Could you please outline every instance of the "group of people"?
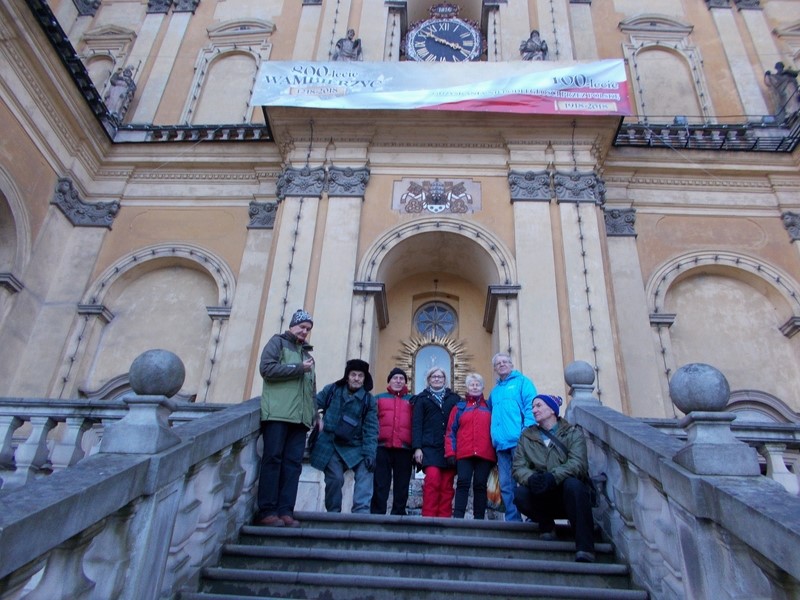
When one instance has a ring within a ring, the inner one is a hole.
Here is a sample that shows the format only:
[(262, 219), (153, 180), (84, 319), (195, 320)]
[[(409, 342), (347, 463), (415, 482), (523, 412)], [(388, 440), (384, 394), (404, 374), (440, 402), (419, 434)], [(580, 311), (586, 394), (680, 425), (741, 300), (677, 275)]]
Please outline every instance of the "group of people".
[(562, 400), (558, 396), (539, 394), (533, 382), (515, 368), (509, 354), (497, 353), (492, 360), (496, 383), (488, 398), (484, 397), (484, 380), (477, 372), (465, 376), (466, 394), (463, 399), (448, 386), (446, 370), (435, 366), (426, 371), (424, 390), (414, 396), (409, 390), (407, 373), (398, 367), (389, 372), (385, 391), (372, 395), (373, 382), (368, 363), (360, 359), (347, 360), (343, 377), (315, 392), (314, 362), (307, 338), (314, 324), (310, 314), (300, 309), (291, 318), (288, 330), (271, 338), (262, 351), (259, 370), (262, 376), (261, 429), (264, 447), (258, 491), (257, 524), (280, 527), (298, 527), (294, 509), (308, 430), (316, 430), (309, 464), (324, 473), (326, 511), (341, 512), (345, 472), (352, 470), (354, 478), (352, 513), (386, 514), (390, 490), (392, 494), (391, 514), (405, 516), (410, 480), (415, 467), (424, 471), (422, 517), (464, 518), (472, 488), (474, 519), (484, 519), (487, 507), (487, 482), (496, 464), (506, 521), (522, 521), (522, 514), (538, 524), (541, 537), (555, 539), (555, 519), (567, 517), (576, 536), (576, 561), (593, 562), (593, 527), (586, 444), (581, 431), (559, 416)]

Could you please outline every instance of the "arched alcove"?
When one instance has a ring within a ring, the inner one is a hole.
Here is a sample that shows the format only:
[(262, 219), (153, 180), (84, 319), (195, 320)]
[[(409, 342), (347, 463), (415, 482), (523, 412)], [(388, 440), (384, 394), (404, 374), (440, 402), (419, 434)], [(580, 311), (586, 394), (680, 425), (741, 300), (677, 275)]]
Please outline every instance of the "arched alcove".
[(379, 332), (376, 355), (379, 374), (400, 363), (411, 375), (416, 369), (416, 355), (432, 341), (419, 330), (415, 318), (421, 307), (439, 303), (453, 310), (456, 324), (453, 335), (436, 335), (433, 343), (442, 347), (453, 357), (454, 389), (461, 389), (467, 368), (477, 370), (489, 381), (491, 372), (491, 355), (498, 342), (493, 337), (501, 334), (487, 332), (483, 325), (491, 286), (510, 286), (516, 283), (516, 274), (511, 254), (500, 240), (475, 223), (447, 217), (431, 217), (408, 222), (386, 232), (375, 241), (365, 254), (361, 262), (358, 275), (360, 281), (384, 283), (389, 324)]
[[(781, 327), (800, 306), (796, 283), (783, 273), (750, 257), (725, 253), (697, 253), (671, 261), (654, 276), (648, 289), (652, 313), (669, 316), (670, 326), (659, 328), (662, 351), (670, 367), (695, 362), (709, 363), (723, 372), (733, 389), (758, 389), (784, 402), (796, 410), (800, 396), (800, 339), (785, 336)], [(664, 324), (663, 317), (653, 322)]]

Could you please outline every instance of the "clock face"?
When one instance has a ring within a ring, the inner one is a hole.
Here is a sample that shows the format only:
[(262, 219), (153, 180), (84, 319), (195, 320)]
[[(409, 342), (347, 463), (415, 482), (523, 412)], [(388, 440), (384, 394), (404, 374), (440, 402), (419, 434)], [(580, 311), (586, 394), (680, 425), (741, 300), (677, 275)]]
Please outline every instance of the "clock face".
[(433, 62), (457, 62), (475, 60), (479, 59), (482, 48), (480, 31), (458, 18), (446, 18), (444, 19), (430, 19), (419, 24), (408, 33), (406, 44), (406, 55), (410, 60)]

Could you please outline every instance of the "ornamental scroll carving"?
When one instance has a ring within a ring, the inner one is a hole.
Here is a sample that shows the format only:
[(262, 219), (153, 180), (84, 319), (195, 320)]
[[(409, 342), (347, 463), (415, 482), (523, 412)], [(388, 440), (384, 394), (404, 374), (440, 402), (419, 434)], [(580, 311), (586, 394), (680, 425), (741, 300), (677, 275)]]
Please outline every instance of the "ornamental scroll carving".
[(174, 12), (190, 12), (194, 14), (199, 4), (200, 0), (174, 0)]
[(626, 237), (637, 236), (634, 228), (635, 222), (635, 209), (615, 209), (605, 210), (604, 215), (607, 236), (612, 237)]
[(363, 197), (370, 177), (370, 170), (366, 167), (361, 168), (343, 167), (332, 167), (326, 169), (322, 167), (311, 168), (306, 166), (301, 168), (286, 167), (281, 173), (277, 182), (277, 197), (281, 200), (288, 196), (321, 197), (323, 192), (327, 192), (330, 197)]
[(93, 227), (105, 227), (110, 229), (114, 219), (119, 211), (120, 205), (118, 201), (107, 202), (87, 203), (80, 198), (78, 191), (74, 189), (72, 181), (67, 178), (59, 178), (51, 204), (56, 205), (74, 226)]
[(584, 173), (577, 171), (570, 172), (557, 172), (553, 175), (556, 198), (557, 202), (592, 202), (602, 206), (605, 200), (605, 183), (593, 172), (588, 172)]
[(547, 171), (535, 171), (519, 172), (511, 171), (508, 177), (511, 197), (511, 201), (550, 201), (552, 197), (551, 182), (551, 174)]
[(78, 11), (78, 16), (94, 16), (96, 13), (100, 5), (100, 0), (73, 0), (74, 5)]
[(331, 167), (328, 171), (327, 184), (328, 195), (332, 197), (363, 197), (370, 177), (370, 171), (367, 167), (354, 169), (349, 167), (342, 168)]
[(277, 182), (277, 197), (281, 200), (289, 196), (321, 197), (325, 185), (326, 175), (324, 167), (311, 168), (307, 166), (297, 169), (298, 168), (286, 167), (281, 173)]
[(730, 8), (730, 0), (706, 0), (707, 6), (709, 8)]
[(471, 180), (418, 180), (405, 178), (395, 183), (393, 193), (392, 209), (411, 214), (431, 213), (436, 214), (448, 213), (453, 214), (460, 214), (473, 213), (480, 210), (480, 185)]
[(277, 203), (273, 202), (265, 202), (263, 203), (252, 201), (249, 206), (249, 211), (250, 221), (247, 227), (249, 229), (273, 229), (276, 218), (277, 208)]
[(148, 0), (146, 13), (151, 14), (165, 14), (169, 12), (170, 7), (172, 3), (172, 0)]
[(782, 213), (781, 218), (786, 229), (790, 236), (791, 241), (794, 242), (800, 240), (800, 213), (796, 213), (787, 211), (787, 212)]

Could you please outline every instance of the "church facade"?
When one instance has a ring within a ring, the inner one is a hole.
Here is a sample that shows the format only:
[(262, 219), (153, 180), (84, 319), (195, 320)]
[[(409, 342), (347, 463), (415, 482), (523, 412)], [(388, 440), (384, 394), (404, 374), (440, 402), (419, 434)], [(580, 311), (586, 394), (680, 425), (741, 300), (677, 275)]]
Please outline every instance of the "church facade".
[[(0, 396), (112, 400), (129, 390), (127, 370), (135, 357), (151, 347), (171, 350), (186, 364), (186, 380), (178, 398), (211, 403), (238, 403), (261, 392), (257, 365), (262, 345), (301, 307), (312, 313), (318, 386), (340, 378), (347, 358), (366, 359), (379, 386), (393, 366), (404, 366), (418, 385), (427, 366), (443, 365), (461, 390), (465, 373), (476, 370), (490, 382), (492, 354), (505, 351), (541, 391), (566, 396), (564, 366), (578, 359), (593, 365), (600, 402), (634, 417), (676, 417), (667, 391), (671, 373), (688, 362), (710, 363), (724, 373), (732, 389), (731, 408), (762, 420), (796, 423), (800, 409), (800, 159), (796, 67), (800, 62), (800, 4), (786, 0), (454, 0), (453, 4), (416, 0), (54, 0), (0, 1)], [(615, 59), (625, 63), (632, 115), (538, 114), (433, 110), (357, 110), (261, 105), (253, 101), (261, 65), (274, 61), (345, 63), (457, 62), (453, 53), (467, 39), (458, 68), (468, 72), (471, 63), (525, 63), (538, 70)], [(464, 30), (451, 40), (429, 26), (447, 18)]]

